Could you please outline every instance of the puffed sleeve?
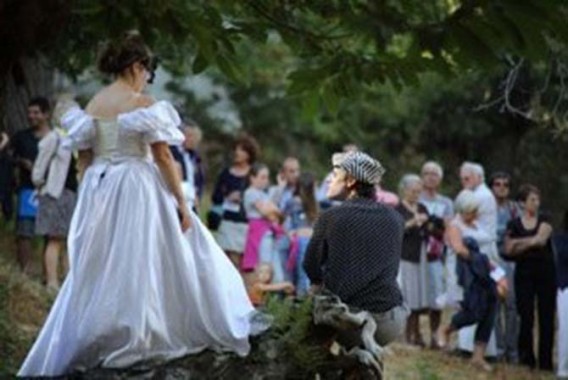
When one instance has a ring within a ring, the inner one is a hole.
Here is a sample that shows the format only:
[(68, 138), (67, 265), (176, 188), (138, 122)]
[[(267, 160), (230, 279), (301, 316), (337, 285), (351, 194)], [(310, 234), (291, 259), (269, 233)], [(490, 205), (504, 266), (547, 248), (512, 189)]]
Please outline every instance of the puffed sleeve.
[(177, 112), (169, 102), (163, 101), (159, 101), (148, 107), (137, 109), (119, 116), (119, 124), (128, 131), (143, 134), (145, 142), (149, 144), (160, 142), (165, 142), (171, 145), (181, 144), (184, 140), (184, 136), (178, 128), (181, 124), (181, 120)]
[(74, 107), (65, 112), (61, 118), (61, 126), (66, 130), (67, 134), (62, 143), (64, 147), (76, 150), (84, 150), (92, 148), (95, 136), (95, 130), (92, 117), (78, 107)]

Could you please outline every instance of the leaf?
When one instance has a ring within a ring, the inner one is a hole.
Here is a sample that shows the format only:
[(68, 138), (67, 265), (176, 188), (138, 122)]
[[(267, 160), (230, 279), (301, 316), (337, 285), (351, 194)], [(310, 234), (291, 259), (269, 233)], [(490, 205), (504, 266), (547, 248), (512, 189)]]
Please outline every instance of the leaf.
[(194, 60), (192, 66), (192, 70), (193, 74), (198, 74), (202, 72), (208, 67), (209, 63), (205, 56), (199, 51)]
[(237, 65), (236, 65), (225, 57), (224, 55), (218, 54), (215, 60), (217, 65), (222, 72), (233, 81), (237, 83), (244, 84), (245, 80)]
[(337, 114), (340, 102), (340, 98), (336, 92), (332, 81), (329, 81), (322, 87), (321, 92), (321, 96), (328, 111), (332, 114)]

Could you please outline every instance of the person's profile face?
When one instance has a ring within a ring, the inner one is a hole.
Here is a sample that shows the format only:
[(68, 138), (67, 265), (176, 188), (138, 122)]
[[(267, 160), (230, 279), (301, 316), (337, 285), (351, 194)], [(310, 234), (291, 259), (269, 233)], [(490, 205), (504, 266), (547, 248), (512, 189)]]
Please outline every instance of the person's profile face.
[(335, 199), (339, 200), (345, 198), (347, 191), (347, 174), (345, 170), (336, 167), (333, 170), (331, 178), (329, 184), (327, 194), (327, 199)]
[(476, 180), (475, 175), (473, 172), (466, 170), (462, 170), (460, 173), (460, 181), (462, 185), (463, 189), (467, 189), (472, 190), (475, 188), (476, 184)]
[(185, 138), (184, 143), (184, 147), (187, 149), (192, 149), (190, 150), (196, 149), (199, 143), (199, 135), (195, 128), (187, 127), (184, 130), (184, 136)]
[(42, 125), (48, 120), (48, 114), (42, 112), (39, 106), (35, 105), (32, 105), (28, 107), (27, 111), (27, 115), (28, 121), (31, 127), (34, 128), (40, 127)]

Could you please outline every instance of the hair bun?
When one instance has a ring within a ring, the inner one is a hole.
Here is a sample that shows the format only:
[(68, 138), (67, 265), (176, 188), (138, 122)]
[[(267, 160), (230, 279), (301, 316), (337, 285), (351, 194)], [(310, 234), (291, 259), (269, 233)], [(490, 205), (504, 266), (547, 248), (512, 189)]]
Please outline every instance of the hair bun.
[(99, 71), (106, 74), (117, 75), (121, 73), (134, 63), (139, 62), (149, 62), (152, 57), (152, 53), (141, 36), (137, 31), (128, 31), (119, 39), (105, 42), (102, 46), (99, 53), (97, 65)]

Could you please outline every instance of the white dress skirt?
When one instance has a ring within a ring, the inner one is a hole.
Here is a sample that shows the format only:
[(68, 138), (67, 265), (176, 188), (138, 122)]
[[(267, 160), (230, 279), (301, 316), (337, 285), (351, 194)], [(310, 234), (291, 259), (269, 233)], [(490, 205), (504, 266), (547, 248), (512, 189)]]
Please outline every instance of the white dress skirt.
[(250, 348), (248, 339), (253, 329), (251, 319), (255, 314), (240, 275), (195, 214), (191, 214), (192, 227), (184, 234), (181, 229), (174, 200), (149, 154), (149, 144), (162, 141), (172, 144), (179, 144), (184, 137), (177, 129), (180, 119), (168, 102), (158, 102), (151, 106), (120, 115), (116, 120), (94, 119), (79, 109), (73, 109), (63, 116), (62, 122), (69, 130), (69, 138), (66, 142), (70, 149), (93, 149), (96, 159), (86, 172), (81, 185), (68, 239), (70, 270), (41, 331), (19, 372), (18, 376), (59, 376), (78, 370), (96, 367), (121, 368), (147, 362), (162, 362), (207, 349), (232, 351), (242, 356), (247, 355)]

